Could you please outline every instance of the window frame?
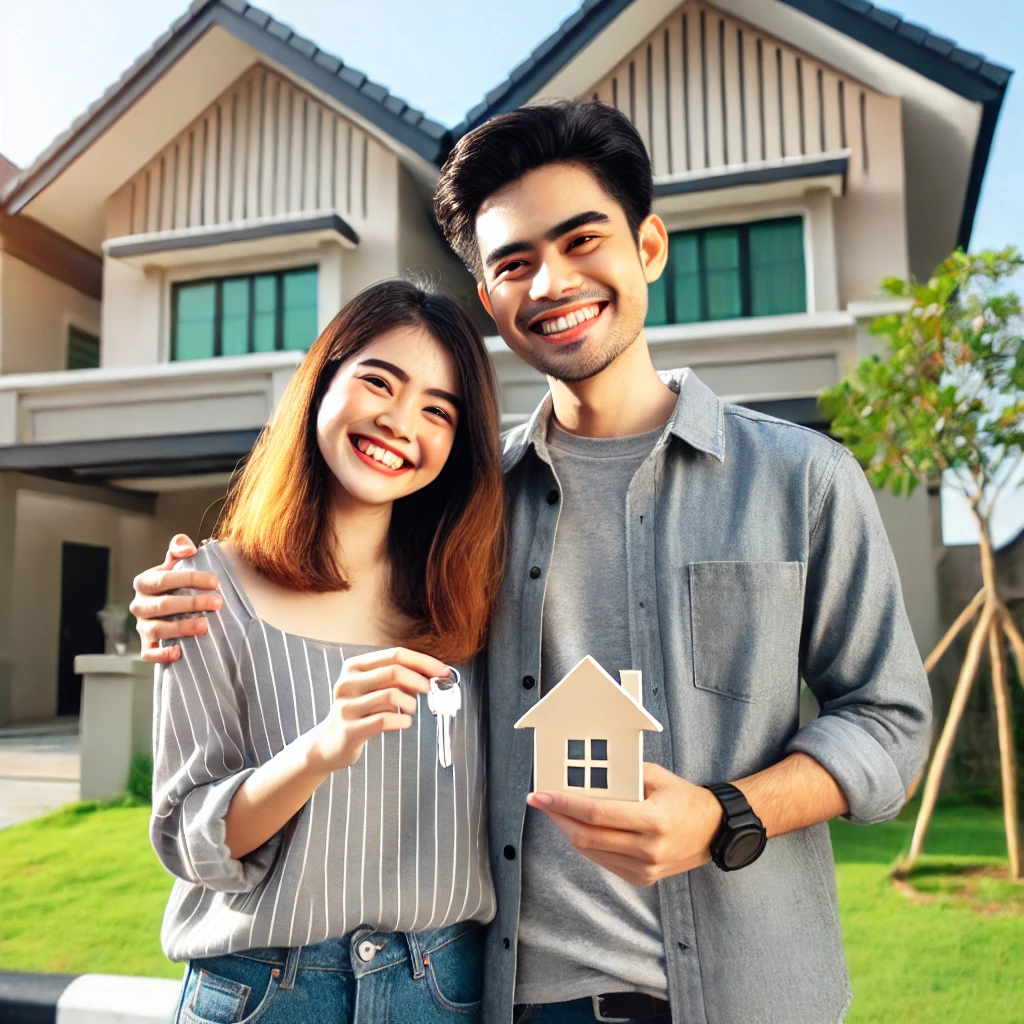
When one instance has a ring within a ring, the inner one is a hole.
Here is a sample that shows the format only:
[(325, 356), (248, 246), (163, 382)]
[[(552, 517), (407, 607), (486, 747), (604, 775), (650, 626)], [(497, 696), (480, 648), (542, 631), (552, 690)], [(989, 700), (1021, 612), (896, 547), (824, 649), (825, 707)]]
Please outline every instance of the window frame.
[(214, 284), (213, 349), (212, 355), (198, 358), (223, 358), (223, 284), (229, 281), (248, 280), (248, 302), (247, 351), (236, 355), (269, 354), (257, 352), (253, 347), (255, 332), (254, 302), (255, 294), (255, 278), (260, 277), (273, 277), (275, 282), (274, 352), (284, 351), (284, 277), (289, 274), (315, 270), (317, 277), (317, 322), (319, 326), (319, 295), (320, 279), (323, 269), (317, 261), (304, 260), (291, 265), (273, 268), (262, 267), (223, 273), (169, 280), (169, 312), (168, 361), (181, 363), (197, 361), (179, 359), (176, 352), (177, 294), (180, 288)]
[[(65, 317), (65, 335), (66, 343), (64, 361), (64, 370), (71, 372), (76, 372), (81, 369), (98, 368), (102, 365), (102, 339), (99, 332), (83, 327), (81, 323), (74, 319)], [(73, 332), (95, 340), (97, 345), (97, 361), (95, 367), (77, 367), (73, 368), (69, 365), (71, 352), (71, 344)]]
[[(590, 790), (594, 788), (607, 789), (608, 783), (603, 787), (594, 787), (591, 781), (593, 768), (603, 768), (606, 772), (606, 782), (611, 763), (608, 756), (609, 739), (603, 738), (598, 740), (588, 737), (582, 740), (566, 737), (564, 761), (566, 788)], [(580, 787), (572, 786), (569, 782), (569, 770), (573, 768), (583, 769), (584, 773), (584, 785)], [(584, 758), (569, 758), (569, 744), (581, 741), (584, 745)], [(602, 759), (596, 759), (592, 756), (593, 750), (592, 746), (594, 742), (604, 742), (606, 757)]]

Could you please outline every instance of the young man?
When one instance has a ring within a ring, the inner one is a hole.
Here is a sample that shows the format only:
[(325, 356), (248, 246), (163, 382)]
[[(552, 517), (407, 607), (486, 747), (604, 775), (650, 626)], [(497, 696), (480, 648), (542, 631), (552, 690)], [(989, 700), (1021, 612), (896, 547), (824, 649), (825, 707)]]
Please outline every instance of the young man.
[[(442, 171), (434, 205), (447, 238), (477, 277), (480, 297), (509, 347), (548, 376), (551, 391), (527, 423), (507, 435), (504, 452), (510, 531), (509, 560), (490, 644), (490, 839), (499, 910), (490, 930), (484, 1008), (486, 1024), (627, 1020), (700, 1024), (777, 1021), (787, 1024), (833, 1024), (849, 1005), (827, 821), (840, 814), (864, 824), (894, 816), (926, 754), (930, 713), (928, 686), (905, 613), (896, 569), (866, 477), (843, 447), (812, 431), (722, 403), (689, 371), (655, 372), (643, 331), (649, 285), (665, 268), (668, 242), (665, 226), (652, 212), (652, 176), (642, 141), (624, 116), (605, 105), (573, 102), (522, 109), (494, 119), (460, 140)], [(644, 802), (606, 802), (564, 793), (531, 795), (531, 734), (512, 725), (587, 653), (615, 676), (622, 667), (643, 670), (645, 706), (666, 728), (645, 738)], [(213, 598), (147, 598), (175, 587), (213, 583), (175, 577), (169, 557), (192, 553), (185, 544), (138, 580), (135, 610), (146, 643), (182, 634), (185, 624), (150, 621), (154, 616), (214, 607)], [(822, 706), (817, 721), (798, 728), (799, 679), (804, 678)]]

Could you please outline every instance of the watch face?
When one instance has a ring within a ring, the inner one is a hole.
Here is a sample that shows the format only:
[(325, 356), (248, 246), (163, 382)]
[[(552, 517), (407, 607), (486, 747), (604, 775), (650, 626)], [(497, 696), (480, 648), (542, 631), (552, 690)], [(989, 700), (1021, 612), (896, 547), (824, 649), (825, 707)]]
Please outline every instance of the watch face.
[(724, 861), (729, 869), (741, 868), (752, 862), (761, 852), (765, 839), (763, 833), (755, 828), (750, 828), (735, 833), (724, 852)]

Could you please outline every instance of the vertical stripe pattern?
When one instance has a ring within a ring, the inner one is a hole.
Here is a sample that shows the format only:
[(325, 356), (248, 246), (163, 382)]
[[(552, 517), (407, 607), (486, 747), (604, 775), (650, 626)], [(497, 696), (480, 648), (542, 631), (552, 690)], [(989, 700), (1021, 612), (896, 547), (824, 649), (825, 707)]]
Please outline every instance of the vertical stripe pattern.
[(306, 945), (342, 935), (363, 924), (387, 931), (413, 931), (494, 917), (495, 903), (483, 834), (486, 793), (481, 708), (482, 671), (477, 665), (462, 670), (463, 706), (453, 725), (453, 766), (442, 770), (437, 761), (434, 720), (421, 696), (413, 725), (407, 731), (374, 737), (354, 766), (332, 773), (282, 831), (240, 861), (232, 858), (224, 842), (224, 819), (233, 794), (252, 772), (326, 716), (345, 659), (373, 648), (324, 642), (284, 633), (258, 618), (214, 540), (182, 567), (218, 573), (225, 606), (210, 616), (207, 635), (181, 639), (182, 659), (158, 670), (155, 700), (154, 803), (150, 837), (160, 861), (176, 878), (161, 930), (164, 951), (171, 960), (182, 960), (260, 947)]

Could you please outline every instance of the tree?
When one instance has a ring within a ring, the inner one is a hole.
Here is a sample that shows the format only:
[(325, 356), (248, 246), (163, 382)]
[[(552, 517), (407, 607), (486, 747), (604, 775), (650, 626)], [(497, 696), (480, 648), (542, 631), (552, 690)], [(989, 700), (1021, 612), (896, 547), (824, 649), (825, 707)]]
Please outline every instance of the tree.
[(947, 718), (929, 766), (909, 857), (903, 868), (908, 871), (920, 854), (952, 743), (985, 650), (990, 658), (997, 716), (1003, 801), (1011, 879), (1020, 880), (1021, 870), (1016, 791), (1017, 780), (1006, 669), (1006, 639), (1010, 641), (1021, 677), (1024, 681), (1024, 643), (1000, 593), (993, 556), (990, 527), (993, 510), (1024, 457), (1024, 318), (1020, 298), (1004, 288), (1008, 279), (1024, 267), (1024, 260), (1015, 248), (971, 254), (955, 251), (925, 284), (891, 278), (883, 283), (889, 294), (909, 300), (907, 312), (879, 318), (871, 329), (883, 339), (883, 354), (859, 361), (848, 378), (822, 395), (821, 406), (832, 422), (832, 432), (850, 448), (876, 488), (888, 488), (897, 496), (909, 496), (918, 485), (952, 484), (964, 494), (977, 525), (983, 585), (924, 663), (930, 673), (955, 638), (970, 622), (974, 625)]

